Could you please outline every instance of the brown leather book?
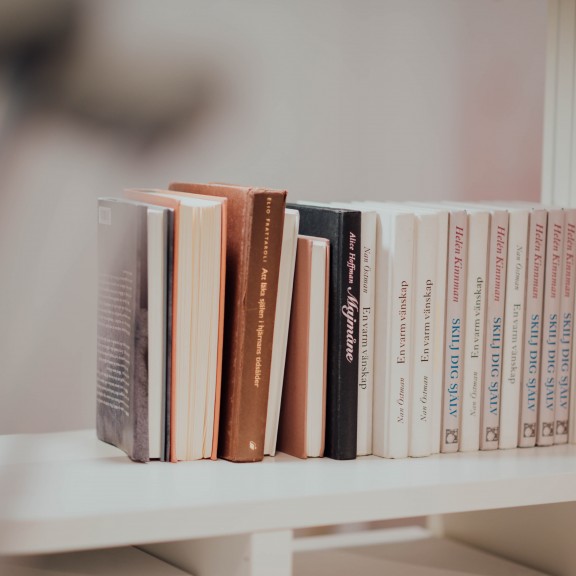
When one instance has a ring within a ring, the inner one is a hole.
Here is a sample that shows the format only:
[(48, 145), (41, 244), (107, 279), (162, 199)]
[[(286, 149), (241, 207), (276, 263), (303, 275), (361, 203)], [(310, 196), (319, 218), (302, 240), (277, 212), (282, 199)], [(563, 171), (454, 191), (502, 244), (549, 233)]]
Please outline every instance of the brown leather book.
[(304, 236), (299, 236), (294, 279), (293, 295), (278, 436), (278, 450), (300, 458), (317, 457), (323, 456), (325, 432), (327, 356), (329, 253), (329, 240)]
[(219, 445), (218, 456), (236, 462), (260, 461), (263, 457), (274, 322), (286, 196), (286, 192), (282, 191), (215, 184), (172, 183), (170, 190), (228, 198), (226, 305)]

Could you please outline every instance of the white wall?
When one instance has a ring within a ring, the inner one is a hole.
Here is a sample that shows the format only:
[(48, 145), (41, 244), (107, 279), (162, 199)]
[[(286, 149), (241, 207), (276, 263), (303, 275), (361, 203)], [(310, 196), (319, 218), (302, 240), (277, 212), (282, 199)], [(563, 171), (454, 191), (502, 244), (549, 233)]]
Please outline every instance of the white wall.
[[(58, 94), (62, 106), (29, 112), (11, 131), (0, 148), (0, 433), (60, 430), (94, 425), (95, 313), (95, 199), (102, 195), (118, 195), (124, 186), (164, 186), (169, 180), (223, 181), (284, 187), (293, 199), (539, 198), (546, 16), (545, 0), (342, 0), (169, 2), (105, 1), (84, 4), (79, 33), (66, 59)], [(143, 145), (131, 134), (87, 121), (85, 114), (145, 120), (166, 105), (185, 108), (188, 98), (190, 118), (168, 136)]]

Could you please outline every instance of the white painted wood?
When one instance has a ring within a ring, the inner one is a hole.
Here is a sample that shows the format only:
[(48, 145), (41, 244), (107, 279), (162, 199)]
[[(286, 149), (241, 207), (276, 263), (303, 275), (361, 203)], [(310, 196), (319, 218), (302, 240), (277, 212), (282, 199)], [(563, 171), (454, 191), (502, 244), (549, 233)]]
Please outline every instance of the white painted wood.
[(548, 0), (548, 32), (546, 85), (543, 144), (542, 187), (542, 200), (548, 203), (565, 206), (576, 206), (576, 161), (574, 157), (574, 141), (576, 130), (576, 0)]
[(555, 180), (555, 143), (557, 76), (559, 31), (560, 0), (548, 0), (548, 14), (545, 92), (543, 137), (542, 185), (541, 200), (546, 203), (553, 203)]
[(144, 550), (196, 576), (292, 576), (292, 532), (289, 530), (258, 533), (174, 542), (144, 546)]
[[(443, 521), (446, 535), (515, 561), (521, 562), (543, 571), (559, 576), (576, 576), (576, 547), (574, 543), (574, 535), (576, 528), (576, 502), (569, 503), (522, 507), (506, 510), (492, 510), (445, 516)], [(542, 486), (541, 490), (552, 492), (555, 488), (555, 481)]]
[[(60, 434), (0, 437), (0, 553), (37, 553), (226, 536), (288, 529), (548, 503), (576, 501), (576, 446), (570, 446), (434, 456), (420, 459), (388, 460), (370, 456), (342, 462), (326, 459), (301, 460), (282, 454), (255, 464), (235, 464), (220, 460), (172, 464), (162, 463), (134, 464), (123, 453), (97, 441), (93, 430)], [(59, 452), (58, 446), (64, 447), (56, 459), (50, 458)]]

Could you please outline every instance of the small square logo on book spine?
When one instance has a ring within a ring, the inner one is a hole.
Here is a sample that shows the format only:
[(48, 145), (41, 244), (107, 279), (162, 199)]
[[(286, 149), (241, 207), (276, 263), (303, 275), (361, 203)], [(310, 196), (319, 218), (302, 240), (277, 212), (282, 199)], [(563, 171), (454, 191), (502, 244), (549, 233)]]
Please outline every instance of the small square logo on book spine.
[(457, 444), (458, 442), (459, 429), (446, 429), (445, 432), (445, 444)]
[(552, 422), (546, 422), (542, 423), (542, 436), (545, 437), (550, 437), (554, 435), (554, 423)]
[(560, 420), (556, 422), (556, 434), (559, 435), (564, 435), (568, 433), (568, 421), (564, 420)]
[(487, 427), (486, 429), (486, 433), (485, 438), (486, 442), (497, 442), (499, 439), (499, 427)]
[(523, 437), (526, 438), (534, 438), (536, 435), (536, 424), (534, 423), (525, 423), (523, 427)]

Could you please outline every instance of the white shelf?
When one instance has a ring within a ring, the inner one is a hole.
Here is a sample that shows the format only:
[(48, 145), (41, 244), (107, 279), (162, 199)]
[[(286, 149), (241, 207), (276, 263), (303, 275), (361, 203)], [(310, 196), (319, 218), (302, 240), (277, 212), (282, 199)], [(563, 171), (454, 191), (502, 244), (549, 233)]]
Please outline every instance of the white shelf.
[(255, 533), (303, 527), (564, 502), (576, 500), (576, 446), (571, 446), (435, 456), (422, 459), (390, 460), (368, 457), (342, 462), (326, 459), (302, 461), (282, 454), (255, 464), (235, 464), (220, 460), (173, 464), (162, 463), (138, 464), (129, 461), (121, 451), (97, 441), (93, 430), (43, 435), (0, 437), (0, 554), (50, 552)]

